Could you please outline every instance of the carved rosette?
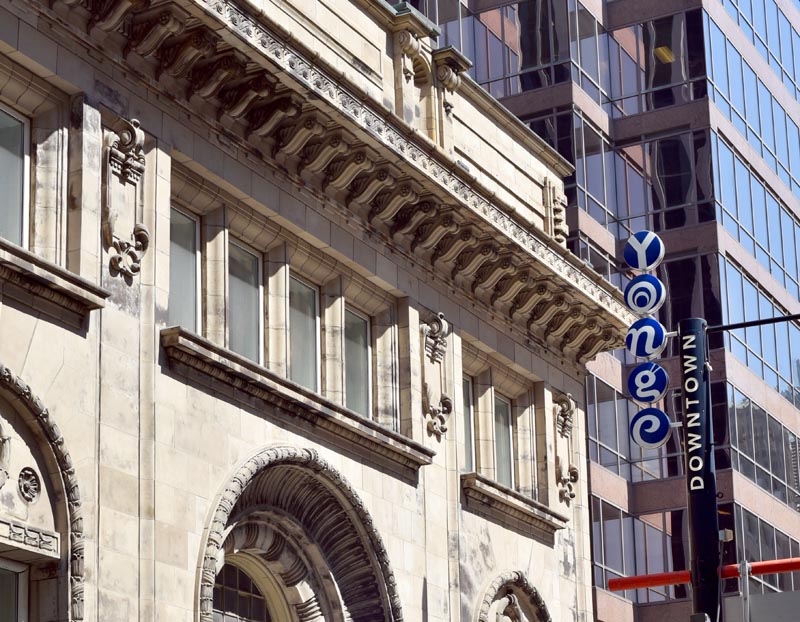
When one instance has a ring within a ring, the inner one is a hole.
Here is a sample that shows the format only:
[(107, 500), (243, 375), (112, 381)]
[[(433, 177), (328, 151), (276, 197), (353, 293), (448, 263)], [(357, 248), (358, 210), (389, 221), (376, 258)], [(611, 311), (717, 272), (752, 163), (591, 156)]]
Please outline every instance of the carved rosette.
[[(149, 248), (150, 234), (146, 226), (138, 221), (140, 206), (140, 194), (138, 186), (145, 169), (145, 160), (143, 152), (144, 133), (140, 128), (139, 120), (134, 119), (130, 121), (122, 119), (113, 130), (106, 134), (107, 172), (105, 177), (106, 191), (103, 213), (103, 241), (110, 253), (109, 266), (112, 275), (122, 274), (128, 277), (132, 277), (140, 272), (142, 259)], [(133, 222), (132, 232), (127, 240), (118, 236), (115, 230), (115, 226), (118, 220), (124, 223)], [(132, 187), (132, 192), (128, 192), (128, 187)]]

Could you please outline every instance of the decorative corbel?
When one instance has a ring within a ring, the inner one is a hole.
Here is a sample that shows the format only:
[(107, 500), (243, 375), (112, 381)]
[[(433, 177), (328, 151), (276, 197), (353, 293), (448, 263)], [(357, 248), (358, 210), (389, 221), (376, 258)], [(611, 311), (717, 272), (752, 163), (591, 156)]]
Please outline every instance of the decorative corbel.
[(434, 319), (421, 327), (422, 332), (425, 338), (425, 352), (431, 362), (436, 364), (441, 363), (447, 348), (447, 338), (451, 331), (451, 326), (445, 319), (443, 313), (438, 313)]
[(560, 457), (557, 457), (556, 479), (559, 491), (559, 501), (569, 506), (574, 498), (576, 497), (575, 486), (579, 479), (579, 469), (574, 465), (570, 465), (565, 467)]
[(432, 54), (432, 58), (436, 72), (437, 81), (444, 91), (443, 106), (446, 114), (451, 115), (453, 108), (452, 98), (448, 98), (448, 93), (451, 97), (458, 90), (461, 84), (461, 74), (467, 71), (472, 65), (471, 61), (452, 46), (448, 46), (434, 51)]
[(546, 178), (542, 189), (543, 193), (543, 203), (545, 208), (545, 212), (549, 215), (550, 221), (550, 232), (552, 236), (558, 244), (565, 246), (569, 231), (566, 220), (567, 199), (559, 184), (554, 183), (549, 177)]
[[(113, 130), (106, 133), (107, 172), (105, 176), (106, 196), (103, 207), (103, 222), (102, 227), (103, 241), (106, 248), (115, 251), (108, 262), (112, 275), (121, 274), (131, 278), (141, 270), (141, 261), (149, 246), (150, 234), (145, 225), (138, 221), (140, 197), (138, 186), (145, 169), (145, 159), (143, 154), (144, 134), (137, 119), (128, 120), (120, 119)], [(121, 214), (126, 226), (132, 226), (132, 233), (128, 240), (120, 238), (115, 231), (115, 226)], [(131, 193), (129, 186), (133, 186)]]
[(135, 16), (130, 27), (128, 42), (123, 52), (123, 56), (127, 57), (130, 52), (134, 51), (141, 56), (147, 58), (156, 54), (162, 45), (170, 36), (178, 35), (184, 32), (186, 15), (172, 7), (166, 9)]
[(553, 409), (556, 422), (556, 429), (561, 437), (569, 439), (571, 436), (576, 404), (570, 393), (554, 397)]
[(127, 15), (131, 12), (145, 10), (150, 4), (150, 0), (97, 0), (94, 2), (90, 3), (91, 11), (91, 16), (87, 30), (91, 31), (95, 26), (106, 32), (110, 32), (115, 30), (121, 26)]
[(424, 76), (416, 76), (418, 65), (415, 68), (415, 60), (418, 59), (422, 48), (420, 39), (410, 31), (405, 30), (397, 33), (397, 44), (402, 52), (402, 70), (405, 81), (410, 83), (414, 78), (415, 84), (419, 78), (424, 79)]
[(429, 434), (436, 436), (437, 440), (441, 441), (442, 436), (447, 432), (448, 428), (447, 423), (449, 416), (453, 410), (453, 403), (451, 398), (445, 394), (442, 394), (438, 404), (434, 404), (430, 394), (429, 388), (426, 382), (425, 387), (423, 407), (426, 414), (430, 418), (427, 423), (427, 429)]

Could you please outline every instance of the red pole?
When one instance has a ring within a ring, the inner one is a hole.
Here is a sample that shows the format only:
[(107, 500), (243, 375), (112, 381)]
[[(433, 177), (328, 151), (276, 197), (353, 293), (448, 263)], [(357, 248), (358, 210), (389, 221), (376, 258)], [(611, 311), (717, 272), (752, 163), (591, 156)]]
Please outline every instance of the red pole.
[[(609, 590), (614, 591), (691, 583), (690, 571), (678, 571), (609, 579)], [(789, 558), (785, 559), (756, 562), (751, 563), (751, 575), (760, 575), (796, 571), (800, 571), (800, 558)], [(738, 564), (722, 566), (720, 575), (723, 579), (740, 577), (740, 569)]]

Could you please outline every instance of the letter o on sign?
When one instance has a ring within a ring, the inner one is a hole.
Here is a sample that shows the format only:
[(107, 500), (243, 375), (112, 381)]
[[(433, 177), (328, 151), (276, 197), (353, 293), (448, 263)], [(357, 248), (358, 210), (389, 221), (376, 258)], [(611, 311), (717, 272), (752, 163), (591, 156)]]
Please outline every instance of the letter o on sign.
[(624, 296), (626, 305), (635, 313), (642, 315), (650, 315), (654, 313), (662, 306), (666, 299), (666, 289), (660, 280), (655, 276), (648, 274), (644, 274), (636, 277), (630, 281), (625, 289)]

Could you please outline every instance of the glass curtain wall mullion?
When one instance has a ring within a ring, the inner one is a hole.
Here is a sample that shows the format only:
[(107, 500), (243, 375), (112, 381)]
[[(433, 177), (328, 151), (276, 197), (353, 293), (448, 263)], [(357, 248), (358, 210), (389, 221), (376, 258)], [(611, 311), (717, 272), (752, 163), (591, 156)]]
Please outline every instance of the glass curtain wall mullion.
[(227, 316), (228, 346), (231, 350), (262, 365), (264, 336), (263, 319), (263, 269), (261, 256), (253, 251), (247, 249), (239, 242), (229, 241), (228, 248), (228, 311)]
[(344, 332), (345, 340), (345, 385), (346, 407), (367, 418), (372, 418), (372, 354), (371, 335), (369, 318), (362, 315), (346, 307)]
[(320, 334), (319, 289), (294, 276), (289, 277), (289, 376), (291, 380), (315, 392), (319, 392), (321, 379), (320, 360)]
[(170, 325), (182, 326), (193, 332), (199, 333), (201, 325), (201, 278), (200, 228), (198, 219), (187, 212), (174, 207), (171, 209), (170, 228), (170, 273), (168, 321)]
[(3, 198), (0, 204), (0, 237), (22, 247), (27, 247), (29, 242), (30, 146), (30, 124), (27, 118), (23, 117), (0, 103), (0, 186), (3, 190)]

